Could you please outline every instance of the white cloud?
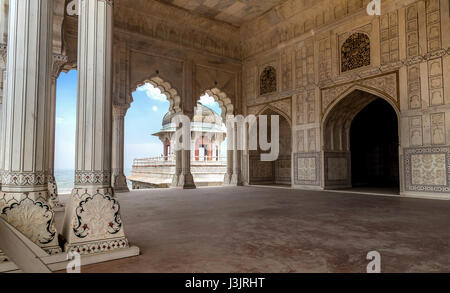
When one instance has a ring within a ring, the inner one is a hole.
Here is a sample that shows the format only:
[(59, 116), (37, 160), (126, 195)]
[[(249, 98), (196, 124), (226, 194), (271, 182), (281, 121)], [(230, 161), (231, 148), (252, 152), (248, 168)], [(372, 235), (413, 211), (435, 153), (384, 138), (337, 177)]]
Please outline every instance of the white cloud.
[(214, 106), (214, 105), (216, 102), (214, 98), (206, 94), (200, 97), (200, 101), (203, 105), (208, 106)]
[(137, 90), (145, 93), (146, 94), (148, 98), (162, 102), (168, 102), (167, 99), (167, 97), (163, 94), (162, 94), (160, 90), (152, 85), (147, 83), (147, 84), (144, 85), (138, 88)]
[(155, 113), (156, 112), (158, 111), (158, 107), (157, 106), (153, 106), (152, 109)]

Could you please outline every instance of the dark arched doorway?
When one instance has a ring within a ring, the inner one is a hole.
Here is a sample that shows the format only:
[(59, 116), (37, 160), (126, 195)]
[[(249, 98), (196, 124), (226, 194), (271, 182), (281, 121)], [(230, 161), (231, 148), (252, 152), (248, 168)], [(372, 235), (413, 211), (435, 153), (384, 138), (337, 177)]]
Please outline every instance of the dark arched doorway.
[(352, 183), (352, 187), (382, 187), (399, 188), (399, 162), (398, 149), (399, 141), (397, 116), (391, 105), (379, 97), (359, 112), (352, 122), (350, 132), (351, 167)]
[(343, 189), (350, 188), (362, 191), (396, 194), (399, 192), (399, 157), (398, 153), (399, 147), (398, 118), (393, 104), (378, 96), (362, 90), (354, 90), (337, 102), (325, 116), (323, 127), (324, 167), (324, 189)]

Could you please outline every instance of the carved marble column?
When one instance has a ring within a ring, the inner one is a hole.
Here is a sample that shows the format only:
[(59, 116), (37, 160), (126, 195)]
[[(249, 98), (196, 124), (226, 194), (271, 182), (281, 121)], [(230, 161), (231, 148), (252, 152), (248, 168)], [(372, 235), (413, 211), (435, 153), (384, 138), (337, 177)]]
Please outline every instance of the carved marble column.
[(241, 162), (242, 152), (241, 147), (239, 147), (238, 139), (239, 133), (239, 129), (236, 124), (233, 128), (232, 134), (229, 135), (233, 135), (233, 153), (232, 157), (233, 163), (233, 171), (232, 178), (230, 184), (236, 186), (241, 186), (243, 185), (241, 168)]
[[(3, 118), (2, 120), (3, 114), (3, 101), (4, 97), (6, 94), (6, 76), (7, 78), (6, 71), (7, 46), (6, 44), (1, 44), (0, 42), (0, 138), (2, 137), (3, 127)], [(2, 151), (2, 145), (0, 142), (0, 189), (2, 181), (1, 178), (1, 174), (3, 171), (2, 166), (3, 166), (2, 162), (3, 158)], [(0, 35), (4, 34), (0, 32)], [(0, 0), (0, 4), (2, 3)]]
[(182, 151), (180, 150), (176, 151), (175, 152), (175, 162), (176, 166), (175, 169), (175, 173), (172, 182), (172, 187), (179, 187), (180, 179), (180, 177), (182, 173)]
[(48, 125), (51, 83), (50, 78), (53, 4), (52, 0), (29, 1), (25, 0), (11, 0), (9, 8), (10, 15), (9, 20), (7, 68), (7, 92), (3, 100), (2, 145), (2, 191), (0, 195), (0, 216), (20, 231), (32, 241), (51, 254), (62, 251), (58, 243), (57, 232), (54, 225), (54, 212), (48, 201), (48, 177), (47, 139), (49, 132)]
[(117, 192), (130, 192), (127, 184), (127, 180), (124, 174), (124, 119), (128, 109), (130, 105), (113, 105), (113, 120), (112, 151), (112, 185), (116, 193)]
[(233, 170), (234, 152), (233, 150), (228, 147), (227, 150), (227, 169), (226, 173), (224, 177), (224, 185), (230, 185), (232, 181)]
[(48, 161), (49, 165), (48, 176), (48, 189), (50, 201), (54, 208), (63, 206), (60, 202), (58, 196), (57, 184), (54, 175), (55, 142), (56, 110), (57, 79), (61, 71), (62, 66), (66, 63), (68, 59), (67, 56), (56, 54), (54, 54), (52, 62), (51, 83), (51, 97), (49, 107), (50, 110), (49, 115), (49, 119), (47, 120), (49, 124), (48, 147)]
[(121, 220), (120, 207), (111, 184), (112, 126), (112, 57), (113, 25), (113, 0), (81, 0), (79, 9), (78, 56), (78, 85), (77, 118), (75, 186), (70, 199), (67, 203), (63, 231), (66, 241), (66, 251), (74, 251), (84, 254), (110, 251), (110, 250), (129, 247), (128, 241), (125, 237), (123, 224)]
[(179, 177), (179, 181), (178, 185), (180, 188), (187, 189), (195, 189), (196, 187), (191, 170), (191, 150), (181, 150), (182, 162), (182, 171), (180, 176)]

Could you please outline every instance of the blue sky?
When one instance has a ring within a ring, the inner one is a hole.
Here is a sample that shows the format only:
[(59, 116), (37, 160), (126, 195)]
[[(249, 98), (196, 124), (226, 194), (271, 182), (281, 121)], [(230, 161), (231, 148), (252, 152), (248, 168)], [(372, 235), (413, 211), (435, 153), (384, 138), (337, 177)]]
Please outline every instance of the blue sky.
[[(141, 158), (159, 156), (163, 151), (163, 147), (159, 139), (150, 134), (160, 131), (162, 119), (169, 109), (169, 103), (164, 95), (159, 90), (148, 84), (136, 90), (133, 94), (134, 101), (129, 109), (125, 118), (125, 147), (124, 160), (125, 168), (131, 168), (132, 162), (134, 158)], [(55, 169), (71, 170), (74, 169), (75, 155), (76, 115), (77, 81), (77, 71), (74, 70), (67, 73), (62, 73), (58, 79), (57, 87), (56, 110), (55, 157)], [(212, 97), (204, 96), (201, 100), (203, 104), (211, 108), (220, 114), (221, 112), (219, 105)]]

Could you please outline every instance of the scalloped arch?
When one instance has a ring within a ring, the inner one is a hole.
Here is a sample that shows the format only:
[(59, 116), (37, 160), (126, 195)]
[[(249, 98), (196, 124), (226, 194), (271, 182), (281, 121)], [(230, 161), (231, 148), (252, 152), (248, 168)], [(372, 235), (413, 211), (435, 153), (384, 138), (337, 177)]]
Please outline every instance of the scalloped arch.
[(165, 95), (170, 104), (169, 108), (169, 112), (174, 113), (178, 113), (182, 112), (181, 103), (181, 98), (178, 93), (176, 89), (168, 82), (164, 81), (161, 77), (154, 77), (150, 78), (147, 78), (141, 81), (137, 82), (131, 90), (130, 95), (130, 104), (134, 101), (131, 93), (135, 92), (138, 88), (148, 83), (159, 89), (161, 93)]
[(233, 115), (234, 113), (234, 107), (230, 98), (223, 92), (217, 88), (212, 88), (214, 89), (206, 90), (205, 93), (214, 98), (216, 102), (218, 102), (220, 107), (222, 111), (222, 114), (221, 114), (223, 121), (226, 121), (226, 117), (229, 115)]

